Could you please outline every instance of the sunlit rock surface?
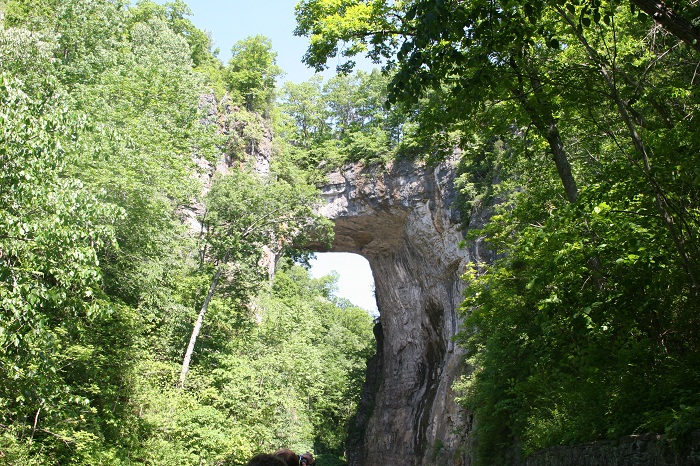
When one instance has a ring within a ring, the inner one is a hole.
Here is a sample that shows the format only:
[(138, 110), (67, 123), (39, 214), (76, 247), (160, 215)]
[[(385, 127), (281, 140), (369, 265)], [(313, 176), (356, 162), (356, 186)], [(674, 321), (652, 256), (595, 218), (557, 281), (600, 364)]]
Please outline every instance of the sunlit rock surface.
[[(477, 240), (462, 250), (457, 246), (464, 238), (458, 212), (451, 206), (454, 199), (455, 158), (432, 168), (418, 162), (401, 161), (386, 169), (366, 169), (358, 165), (349, 165), (330, 176), (322, 191), (326, 203), (321, 209), (322, 213), (335, 222), (335, 238), (331, 251), (358, 253), (369, 260), (374, 278), (380, 323), (374, 333), (379, 332), (379, 355), (370, 363), (367, 383), (348, 449), (350, 466), (370, 466), (434, 464), (459, 466), (470, 464), (467, 438), (472, 417), (456, 405), (451, 385), (464, 371), (463, 352), (451, 339), (458, 330), (459, 320), (456, 311), (461, 301), (464, 283), (459, 279), (468, 261), (489, 261)], [(481, 226), (482, 219), (472, 218), (469, 225)]]

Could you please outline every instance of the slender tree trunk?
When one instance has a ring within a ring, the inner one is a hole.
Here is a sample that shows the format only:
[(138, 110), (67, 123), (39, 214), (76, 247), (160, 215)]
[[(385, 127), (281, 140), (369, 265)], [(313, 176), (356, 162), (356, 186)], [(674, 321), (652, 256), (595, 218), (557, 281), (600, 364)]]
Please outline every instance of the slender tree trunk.
[(556, 123), (551, 112), (548, 112), (546, 126), (546, 131), (545, 136), (549, 144), (558, 173), (564, 187), (567, 198), (571, 203), (575, 203), (578, 199), (578, 187), (571, 171), (571, 169), (561, 136)]
[(628, 112), (625, 104), (619, 95), (613, 75), (604, 62), (578, 29), (573, 21), (563, 9), (556, 7), (559, 14), (567, 21), (577, 38), (587, 51), (588, 55), (598, 68), (609, 90), (610, 94), (627, 129), (633, 143), (635, 150), (642, 160), (643, 168), (653, 190), (657, 208), (676, 248), (682, 260), (684, 267), (693, 287), (698, 288), (698, 283), (694, 273), (694, 268), (691, 260), (685, 248), (684, 242), (677, 230), (674, 217), (670, 214), (668, 203), (661, 187), (653, 176), (648, 151), (640, 135), (632, 118)]
[(676, 37), (697, 51), (700, 51), (700, 31), (684, 18), (678, 15), (661, 0), (630, 0), (631, 3), (646, 13), (655, 21)]
[(40, 413), (41, 409), (40, 405), (36, 412), (34, 419), (34, 421), (31, 434), (29, 440), (29, 445), (31, 445), (36, 432)]
[(523, 85), (523, 75), (514, 58), (510, 59), (510, 65), (516, 73), (519, 83), (519, 88), (511, 90), (513, 94), (519, 102), (539, 132), (547, 141), (560, 179), (563, 185), (568, 202), (574, 203), (579, 199), (578, 186), (573, 176), (567, 154), (550, 105), (545, 102), (546, 98), (542, 94), (541, 83), (535, 72), (530, 72), (529, 79), (533, 87), (533, 91), (538, 102), (537, 107), (528, 101)]
[(223, 260), (216, 272), (213, 278), (209, 289), (195, 323), (183, 361), (180, 379), (180, 388), (184, 388), (185, 383), (196, 341), (200, 332), (207, 309), (216, 288), (218, 281), (229, 258), (230, 250), (227, 251)]

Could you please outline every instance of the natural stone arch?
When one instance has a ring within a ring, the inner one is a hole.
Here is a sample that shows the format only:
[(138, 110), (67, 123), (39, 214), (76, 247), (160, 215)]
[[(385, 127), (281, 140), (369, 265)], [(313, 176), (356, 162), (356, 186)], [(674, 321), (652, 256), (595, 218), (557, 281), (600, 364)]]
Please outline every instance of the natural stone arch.
[(381, 169), (365, 169), (359, 165), (349, 165), (331, 175), (322, 192), (325, 203), (319, 210), (335, 223), (335, 238), (330, 251), (358, 253), (368, 259), (373, 273), (380, 323), (375, 332), (378, 342), (378, 356), (368, 365), (368, 379), (357, 419), (357, 435), (351, 438), (347, 456), (351, 466), (417, 465), (425, 462), (456, 465), (469, 463), (469, 454), (466, 448), (469, 417), (456, 405), (451, 385), (463, 371), (464, 352), (451, 341), (460, 326), (456, 310), (461, 302), (464, 284), (459, 277), (469, 261), (483, 260), (478, 241), (465, 250), (457, 247), (463, 236), (459, 214), (452, 206), (454, 195), (454, 159), (433, 167), (407, 161), (396, 162), (393, 166)]

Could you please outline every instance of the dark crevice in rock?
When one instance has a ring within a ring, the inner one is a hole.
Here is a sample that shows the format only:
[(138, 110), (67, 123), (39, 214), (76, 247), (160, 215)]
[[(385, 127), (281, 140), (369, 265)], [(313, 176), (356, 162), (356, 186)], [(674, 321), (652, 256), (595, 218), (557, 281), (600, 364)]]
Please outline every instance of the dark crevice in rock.
[(429, 422), (429, 413), (426, 407), (432, 407), (436, 397), (439, 379), (446, 350), (446, 345), (443, 337), (444, 309), (438, 304), (430, 301), (425, 307), (424, 313), (427, 318), (427, 327), (424, 334), (430, 335), (426, 342), (426, 349), (425, 362), (421, 364), (419, 382), (424, 394), (422, 399), (418, 401), (420, 417), (415, 420), (415, 443), (418, 448), (419, 457), (424, 457), (428, 446), (425, 441)]

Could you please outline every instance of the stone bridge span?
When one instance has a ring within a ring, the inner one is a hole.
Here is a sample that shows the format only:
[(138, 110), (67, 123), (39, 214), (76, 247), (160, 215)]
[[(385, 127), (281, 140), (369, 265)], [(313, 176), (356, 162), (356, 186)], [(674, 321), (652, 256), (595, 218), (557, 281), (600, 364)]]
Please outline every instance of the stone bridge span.
[(456, 466), (470, 464), (467, 433), (471, 417), (456, 406), (451, 385), (463, 371), (463, 352), (451, 341), (458, 329), (459, 321), (456, 311), (462, 299), (463, 284), (459, 277), (470, 260), (483, 260), (478, 242), (460, 250), (458, 243), (463, 239), (458, 212), (450, 206), (454, 198), (454, 159), (435, 167), (429, 167), (417, 162), (401, 161), (386, 169), (366, 169), (357, 165), (349, 165), (331, 175), (321, 192), (326, 203), (319, 210), (335, 223), (335, 238), (330, 251), (358, 253), (369, 261), (374, 278), (380, 321), (375, 332), (378, 338), (378, 355), (368, 366), (368, 377), (354, 432), (347, 447), (350, 466), (370, 466), (435, 464)]

